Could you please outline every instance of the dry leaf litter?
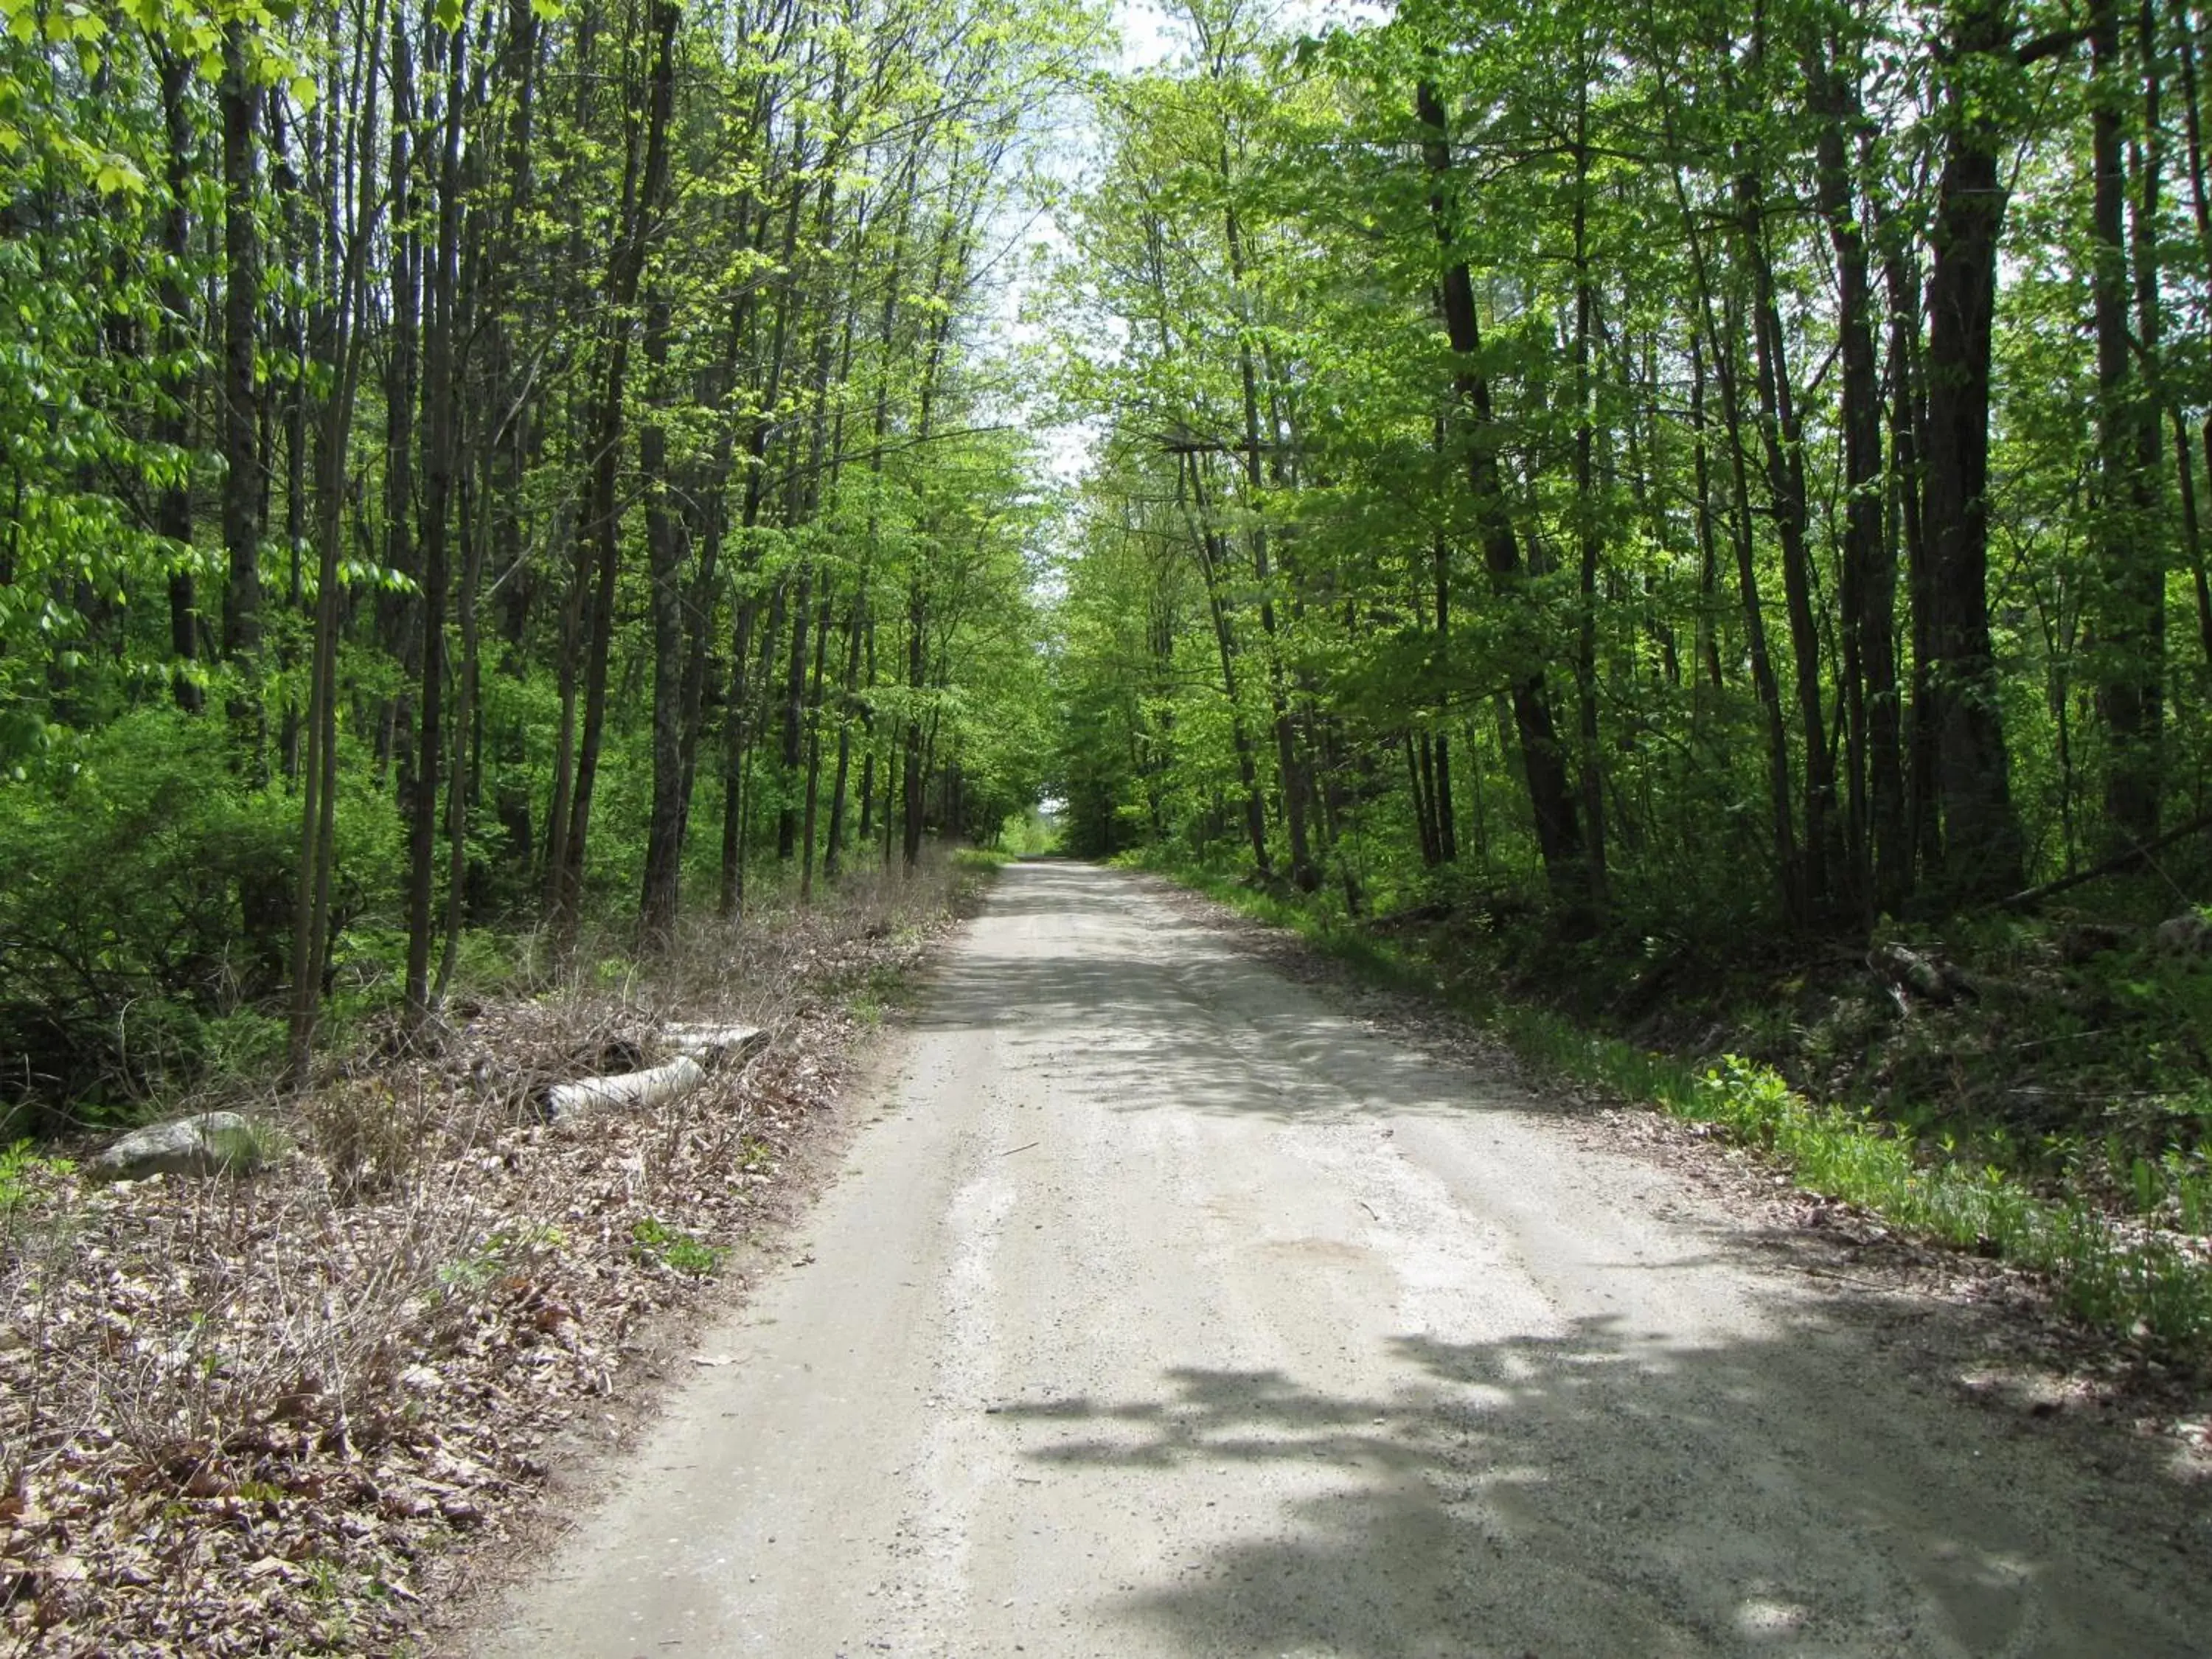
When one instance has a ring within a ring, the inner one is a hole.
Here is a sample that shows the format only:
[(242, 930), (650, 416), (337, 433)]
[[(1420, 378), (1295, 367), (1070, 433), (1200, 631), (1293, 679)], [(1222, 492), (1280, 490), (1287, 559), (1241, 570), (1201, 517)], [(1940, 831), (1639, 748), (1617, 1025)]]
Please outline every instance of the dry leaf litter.
[[(703, 1296), (724, 1252), (776, 1208), (793, 1146), (844, 1082), (872, 999), (914, 972), (949, 921), (950, 875), (918, 891), (867, 891), (830, 909), (702, 935), (653, 986), (487, 1005), (405, 1056), (333, 1081), (271, 1124), (283, 1150), (250, 1178), (162, 1177), (100, 1188), (72, 1175), (47, 1179), (4, 1220), (0, 1262), (0, 1653), (133, 1655), (400, 1651), (475, 1547), (496, 1547), (526, 1515), (557, 1446), (646, 1382), (638, 1333), (654, 1313)], [(667, 1024), (701, 1021), (762, 1025), (767, 1046), (680, 1102), (644, 1112), (597, 1111), (550, 1124), (540, 1109), (547, 1084), (653, 1062)]]

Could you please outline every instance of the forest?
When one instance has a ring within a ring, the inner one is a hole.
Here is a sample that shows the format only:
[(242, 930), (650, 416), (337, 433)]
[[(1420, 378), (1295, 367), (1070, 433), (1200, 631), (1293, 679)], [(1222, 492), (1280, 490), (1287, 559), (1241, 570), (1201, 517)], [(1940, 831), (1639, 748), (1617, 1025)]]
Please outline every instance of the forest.
[(2203, 813), (2206, 664), (2212, 635), (2197, 495), (2206, 448), (2203, 297), (2208, 218), (2195, 14), (2179, 7), (1916, 10), (1820, 5), (1401, 7), (1389, 26), (1267, 45), (1235, 15), (1197, 16), (1190, 68), (1125, 82), (1103, 107), (1108, 174), (1076, 215), (1070, 285), (1121, 325), (1114, 350), (1085, 357), (1079, 393), (1111, 412), (1106, 460), (1086, 482), (1065, 624), (1067, 786), (1081, 843), (1243, 839), (1254, 869), (1362, 908), (1421, 866), (1469, 866), (1592, 927), (1626, 915), (1863, 935), (1883, 917), (1947, 914), (2153, 847)]
[(1233, 879), (1332, 927), (1447, 921), (1435, 952), (1508, 957), (1640, 1009), (1676, 994), (1690, 962), (1889, 962), (1899, 1008), (1919, 977), (2119, 953), (2127, 1097), (2154, 1099), (2154, 1152), (2204, 1130), (2202, 888), (2212, 739), (2212, 610), (2199, 492), (2212, 486), (2212, 202), (2203, 137), (2203, 15), (2181, 3), (1888, 7), (1846, 0), (1408, 4), (1344, 19), (1196, 0), (1165, 14), (983, 1), (9, 2), (0, 94), (7, 515), (0, 548), (0, 1097), (33, 1115), (149, 1099), (232, 1067), (310, 1076), (318, 1036), (375, 1012), (419, 1024), (470, 974), (666, 951), (683, 929), (1028, 823), (1048, 803), (1067, 848)]
[(0, 96), (8, 508), (0, 554), (0, 1044), (15, 1099), (131, 1098), (274, 1056), (304, 1078), (319, 1022), (389, 1006), (419, 1021), (475, 952), (496, 963), (520, 936), (558, 962), (594, 930), (649, 954), (674, 938), (682, 909), (735, 916), (763, 867), (803, 894), (856, 860), (916, 860), (924, 835), (988, 829), (1036, 793), (1046, 732), (1029, 447), (975, 350), (977, 298), (1023, 123), (1084, 27), (1054, 6), (408, 4), (9, 4)]
[[(1054, 635), (1069, 843), (1243, 888), (1255, 905), (1492, 1010), (1531, 998), (1648, 1052), (1750, 1054), (1819, 1097), (1874, 1108), (1932, 1152), (2150, 1208), (2197, 1188), (2212, 1135), (2212, 1012), (2203, 975), (2212, 619), (2203, 501), (2212, 472), (2212, 188), (2206, 179), (2203, 14), (2185, 5), (1408, 3), (1367, 23), (1286, 28), (1237, 7), (1190, 6), (1176, 58), (1099, 92), (1097, 177), (1066, 204), (1060, 397), (1098, 422), (1095, 463), (1074, 489)], [(1535, 1040), (1548, 1060), (1586, 1046), (1555, 1030)]]

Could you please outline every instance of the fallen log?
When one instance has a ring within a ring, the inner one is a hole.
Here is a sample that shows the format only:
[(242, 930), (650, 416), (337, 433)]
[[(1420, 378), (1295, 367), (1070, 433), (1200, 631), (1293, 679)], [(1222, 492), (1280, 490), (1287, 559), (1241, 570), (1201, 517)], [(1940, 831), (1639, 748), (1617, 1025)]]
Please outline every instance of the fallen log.
[(681, 1056), (690, 1057), (711, 1070), (750, 1055), (766, 1043), (767, 1033), (763, 1028), (745, 1025), (709, 1026), (699, 1025), (669, 1026), (665, 1035), (666, 1044)]
[(1885, 981), (1940, 1005), (1949, 1005), (1960, 996), (1978, 1001), (1981, 994), (1972, 981), (1949, 963), (1925, 956), (1893, 941), (1869, 952), (1865, 962), (1869, 969)]
[(589, 1078), (552, 1086), (544, 1095), (545, 1116), (554, 1121), (583, 1110), (611, 1108), (635, 1109), (661, 1105), (679, 1099), (704, 1083), (707, 1073), (699, 1061), (686, 1053), (666, 1065), (623, 1074)]
[(2212, 828), (2212, 813), (2189, 821), (2146, 843), (2131, 844), (2128, 849), (2077, 873), (2020, 891), (1996, 902), (1996, 908), (2021, 908), (2091, 881), (2143, 863), (2149, 855), (2192, 835)]

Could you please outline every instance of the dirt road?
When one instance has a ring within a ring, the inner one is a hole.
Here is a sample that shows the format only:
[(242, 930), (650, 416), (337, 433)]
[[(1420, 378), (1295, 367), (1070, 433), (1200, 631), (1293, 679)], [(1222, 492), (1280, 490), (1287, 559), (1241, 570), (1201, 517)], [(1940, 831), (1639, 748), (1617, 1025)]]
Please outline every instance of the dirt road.
[(1802, 1278), (1760, 1266), (1735, 1223), (1644, 1159), (1604, 1150), (1504, 1081), (1424, 1060), (1241, 953), (1137, 879), (1084, 866), (1013, 867), (950, 957), (793, 1261), (700, 1349), (706, 1358), (609, 1501), (580, 1522), (480, 1648), (488, 1659), (647, 1655), (1239, 1656), (2201, 1655), (2212, 1651), (2206, 1552), (2166, 1492), (2083, 1469), (2073, 1450), (1934, 1388), (1911, 1385)]

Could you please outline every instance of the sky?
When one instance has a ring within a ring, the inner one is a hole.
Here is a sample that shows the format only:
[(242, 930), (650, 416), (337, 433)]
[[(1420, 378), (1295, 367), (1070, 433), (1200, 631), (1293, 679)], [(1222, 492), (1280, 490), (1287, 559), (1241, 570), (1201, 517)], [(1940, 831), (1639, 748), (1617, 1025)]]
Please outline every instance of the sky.
[[(1044, 329), (1023, 313), (1036, 287), (1035, 260), (1055, 257), (1066, 250), (1067, 241), (1049, 209), (1017, 199), (1002, 210), (993, 240), (1001, 251), (998, 260), (1008, 275), (995, 297), (990, 327), (994, 345), (1010, 351), (1038, 343)], [(1031, 155), (1039, 171), (1060, 186), (1073, 187), (1084, 184), (1100, 162), (1098, 131), (1073, 95), (1052, 106), (1034, 136)], [(1188, 30), (1154, 0), (1115, 0), (1112, 18), (1119, 41), (1110, 61), (1119, 74), (1133, 74), (1169, 63), (1188, 49)], [(1048, 473), (1059, 485), (1073, 484), (1087, 471), (1103, 432), (1097, 421), (1039, 428)], [(1372, 21), (1388, 14), (1387, 0), (1285, 0), (1274, 9), (1279, 25), (1287, 28), (1317, 28), (1333, 21)]]

